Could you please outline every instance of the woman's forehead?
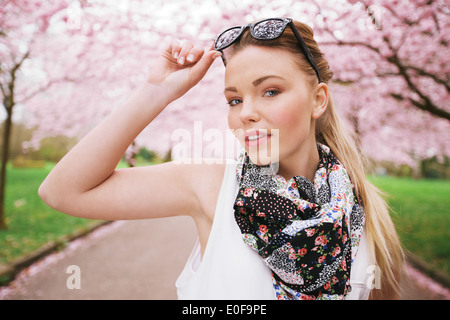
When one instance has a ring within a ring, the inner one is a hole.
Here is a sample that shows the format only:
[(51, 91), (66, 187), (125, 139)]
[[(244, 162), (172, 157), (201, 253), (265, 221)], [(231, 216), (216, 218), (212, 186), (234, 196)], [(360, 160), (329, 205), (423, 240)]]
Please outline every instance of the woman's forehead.
[(298, 68), (291, 53), (283, 49), (271, 47), (253, 46), (249, 46), (234, 54), (228, 62), (225, 71), (225, 82), (229, 81), (233, 81), (246, 75), (251, 75), (253, 78), (270, 74), (281, 76), (288, 78), (290, 74), (297, 73)]

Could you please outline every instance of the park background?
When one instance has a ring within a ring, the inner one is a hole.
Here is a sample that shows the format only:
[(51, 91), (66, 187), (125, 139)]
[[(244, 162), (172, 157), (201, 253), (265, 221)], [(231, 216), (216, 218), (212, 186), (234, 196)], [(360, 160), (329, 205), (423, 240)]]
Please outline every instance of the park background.
[[(385, 193), (392, 210), (392, 216), (405, 249), (427, 267), (426, 272), (444, 279), (450, 275), (450, 171), (449, 42), (450, 8), (447, 1), (441, 1), (271, 0), (203, 0), (153, 0), (13, 1), (3, 0), (0, 10), (0, 92), (3, 107), (0, 113), (1, 124), (0, 237), (0, 265), (8, 265), (53, 242), (62, 249), (71, 237), (104, 222), (68, 217), (49, 208), (37, 197), (37, 189), (50, 170), (74, 144), (125, 99), (144, 81), (152, 62), (172, 39), (189, 39), (208, 48), (217, 33), (230, 26), (243, 24), (267, 17), (288, 16), (310, 25), (334, 72), (331, 88), (336, 105), (354, 134), (362, 154), (367, 157), (369, 178)], [(195, 135), (196, 124), (201, 123), (202, 132), (216, 128), (226, 132), (227, 105), (223, 93), (223, 65), (217, 60), (201, 83), (166, 109), (131, 145), (119, 166), (149, 165), (171, 160), (176, 142), (172, 134), (180, 128)], [(229, 154), (225, 147), (214, 149), (213, 156), (223, 157)], [(12, 277), (6, 273), (0, 281), (7, 283)], [(188, 155), (198, 155), (193, 148)]]

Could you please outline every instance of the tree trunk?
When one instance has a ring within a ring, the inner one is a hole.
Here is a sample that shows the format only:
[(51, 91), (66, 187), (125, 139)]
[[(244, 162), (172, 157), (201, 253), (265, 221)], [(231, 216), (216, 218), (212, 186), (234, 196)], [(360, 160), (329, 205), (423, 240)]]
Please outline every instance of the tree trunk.
[(6, 108), (7, 114), (7, 118), (4, 123), (3, 141), (2, 146), (1, 159), (0, 182), (0, 229), (3, 230), (7, 229), (6, 221), (5, 216), (5, 200), (6, 178), (6, 168), (8, 160), (9, 149), (9, 145), (11, 133), (12, 125), (12, 107)]
[(11, 79), (9, 83), (4, 85), (0, 84), (3, 95), (3, 104), (7, 113), (7, 119), (5, 120), (1, 158), (0, 181), (0, 229), (7, 229), (5, 213), (5, 200), (6, 178), (6, 168), (8, 160), (9, 152), (9, 146), (12, 127), (12, 121), (13, 107), (15, 106), (14, 95), (14, 90), (17, 70), (20, 68), (25, 59), (27, 59), (29, 55), (29, 50), (18, 63), (14, 65), (10, 72)]

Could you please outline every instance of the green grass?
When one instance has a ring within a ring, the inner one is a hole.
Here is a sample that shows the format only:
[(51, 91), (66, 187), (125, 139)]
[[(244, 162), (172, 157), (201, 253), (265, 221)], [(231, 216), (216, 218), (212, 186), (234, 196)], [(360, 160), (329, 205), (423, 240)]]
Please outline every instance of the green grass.
[[(394, 212), (392, 216), (404, 247), (415, 254), (434, 267), (450, 275), (450, 180), (415, 180), (407, 178), (383, 177), (370, 177), (373, 183), (388, 194), (388, 201)], [(64, 236), (85, 228), (98, 221), (72, 217), (58, 212), (47, 206), (38, 196), (37, 191), (39, 186), (53, 167), (53, 164), (49, 164), (44, 168), (39, 169), (29, 168), (18, 168), (8, 167), (6, 198), (6, 219), (9, 229), (0, 231), (0, 263), (6, 263), (38, 248), (50, 241), (56, 241)], [(126, 166), (122, 163), (120, 167)]]
[(387, 200), (393, 211), (392, 218), (395, 224), (402, 243), (405, 248), (421, 258), (431, 266), (450, 275), (450, 180), (417, 179), (392, 177), (378, 177), (371, 177), (371, 181), (388, 195)]
[(7, 185), (5, 202), (6, 220), (8, 226), (8, 230), (0, 230), (0, 263), (6, 263), (20, 257), (24, 254), (34, 251), (50, 241), (58, 241), (64, 236), (85, 228), (97, 221), (73, 217), (57, 212), (46, 205), (38, 196), (37, 191), (39, 186), (53, 167), (53, 164), (49, 164), (44, 168), (14, 168), (11, 166), (7, 166)]
[[(42, 182), (54, 166), (54, 163), (47, 163), (45, 168), (15, 168), (9, 163), (7, 169), (7, 184), (5, 201), (6, 221), (9, 230), (0, 230), (0, 263), (7, 263), (26, 254), (34, 251), (51, 241), (61, 242), (64, 236), (70, 235), (86, 229), (94, 225), (98, 224), (99, 220), (92, 220), (74, 217), (61, 213), (49, 207), (42, 201), (38, 195), (38, 188)], [(139, 161), (136, 166), (149, 165), (152, 163), (143, 161)], [(117, 168), (124, 168), (128, 166), (125, 162), (121, 161)]]

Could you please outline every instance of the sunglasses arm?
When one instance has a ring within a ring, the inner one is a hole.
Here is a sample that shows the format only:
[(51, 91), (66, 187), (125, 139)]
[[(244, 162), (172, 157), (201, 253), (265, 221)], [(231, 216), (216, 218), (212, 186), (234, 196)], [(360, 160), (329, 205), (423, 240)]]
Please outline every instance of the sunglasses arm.
[(299, 32), (292, 21), (289, 24), (295, 36), (296, 36), (302, 50), (308, 61), (315, 71), (318, 78), (319, 83), (323, 82), (321, 80), (319, 71), (317, 66), (315, 62), (315, 60), (307, 46), (303, 38), (300, 34)]

